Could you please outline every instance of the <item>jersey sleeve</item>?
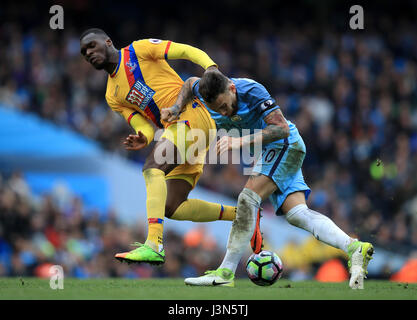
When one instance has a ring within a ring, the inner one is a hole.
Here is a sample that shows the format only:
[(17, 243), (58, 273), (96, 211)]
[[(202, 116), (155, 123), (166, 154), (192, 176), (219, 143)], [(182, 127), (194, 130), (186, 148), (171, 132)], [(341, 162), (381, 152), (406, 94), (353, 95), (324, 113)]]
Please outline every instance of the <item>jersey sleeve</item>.
[(254, 81), (250, 85), (250, 89), (248, 90), (248, 94), (251, 102), (249, 107), (251, 111), (258, 113), (260, 117), (264, 118), (268, 115), (273, 111), (280, 108), (264, 86)]
[(167, 46), (165, 59), (169, 60), (170, 59), (185, 59), (190, 61), (201, 66), (202, 68), (206, 69), (211, 66), (218, 66), (208, 55), (208, 54), (203, 51), (202, 50), (192, 46), (184, 44), (172, 42), (168, 42)]
[(133, 109), (126, 107), (121, 106), (115, 103), (110, 99), (106, 97), (107, 102), (111, 109), (116, 112), (119, 113), (134, 130), (136, 134), (140, 130), (147, 138), (148, 144), (153, 141), (155, 130), (151, 123), (143, 116), (137, 111)]
[(133, 46), (139, 59), (150, 59), (154, 60), (161, 59), (169, 60), (182, 59), (188, 60), (199, 65), (203, 68), (206, 69), (211, 66), (217, 66), (217, 64), (203, 51), (195, 47), (188, 45), (166, 40), (152, 39), (147, 39), (143, 40), (140, 40), (133, 42)]
[(165, 55), (165, 51), (169, 41), (156, 39), (145, 39), (141, 40), (133, 41), (132, 45), (135, 50), (138, 59), (145, 60), (153, 60), (164, 59)]

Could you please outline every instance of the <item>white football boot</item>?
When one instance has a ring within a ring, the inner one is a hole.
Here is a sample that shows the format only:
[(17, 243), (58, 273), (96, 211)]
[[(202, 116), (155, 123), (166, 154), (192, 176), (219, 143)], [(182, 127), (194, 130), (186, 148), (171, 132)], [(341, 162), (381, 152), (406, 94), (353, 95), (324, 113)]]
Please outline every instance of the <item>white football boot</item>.
[(204, 276), (197, 277), (193, 278), (186, 278), (184, 281), (186, 285), (199, 286), (219, 286), (234, 287), (234, 273), (230, 269), (224, 268), (219, 269), (215, 270), (206, 271)]
[(372, 244), (367, 242), (353, 241), (348, 247), (349, 263), (348, 261), (349, 271), (351, 275), (349, 285), (353, 289), (364, 289), (364, 279), (368, 273), (367, 268), (369, 261), (371, 260), (374, 253), (374, 249)]

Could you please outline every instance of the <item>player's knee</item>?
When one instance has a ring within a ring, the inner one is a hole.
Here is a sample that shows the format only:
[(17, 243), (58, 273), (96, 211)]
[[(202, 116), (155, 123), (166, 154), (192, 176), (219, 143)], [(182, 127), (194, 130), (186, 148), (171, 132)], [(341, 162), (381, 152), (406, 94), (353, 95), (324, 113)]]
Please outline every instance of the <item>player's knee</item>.
[(175, 202), (169, 202), (167, 201), (165, 205), (165, 217), (169, 218), (173, 217), (172, 216), (178, 208), (180, 204), (181, 203)]
[(238, 199), (238, 206), (249, 207), (253, 205), (258, 206), (260, 205), (261, 201), (261, 197), (255, 192), (250, 189), (246, 188), (244, 188), (240, 193)]
[(159, 169), (161, 170), (163, 166), (161, 165), (163, 164), (158, 164), (153, 157), (152, 158), (151, 156), (146, 159), (142, 170), (144, 171), (148, 169)]
[(306, 204), (300, 204), (290, 209), (285, 215), (286, 220), (292, 225), (299, 227), (302, 227), (305, 223), (306, 215), (310, 215), (309, 214), (308, 208)]
[(248, 228), (250, 229), (252, 227), (252, 223), (255, 219), (255, 214), (257, 209), (260, 205), (261, 199), (258, 194), (248, 188), (244, 188), (240, 194), (239, 193), (237, 210), (236, 214), (236, 218), (234, 222), (238, 227), (240, 229), (243, 231)]
[(159, 169), (154, 160), (153, 157), (148, 156), (143, 166), (142, 171), (146, 171), (147, 170), (153, 168)]
[(167, 174), (173, 170), (173, 169), (177, 166), (173, 164), (163, 163), (162, 164), (158, 163), (153, 159), (147, 159), (142, 169), (142, 171), (146, 171), (148, 169), (158, 169), (162, 171), (166, 174)]

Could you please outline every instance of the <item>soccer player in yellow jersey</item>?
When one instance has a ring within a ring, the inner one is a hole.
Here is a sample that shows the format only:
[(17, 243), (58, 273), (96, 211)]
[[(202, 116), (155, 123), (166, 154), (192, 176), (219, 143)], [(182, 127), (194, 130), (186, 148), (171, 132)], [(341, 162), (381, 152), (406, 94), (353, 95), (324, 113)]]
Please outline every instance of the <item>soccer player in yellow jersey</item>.
[[(144, 148), (153, 140), (155, 128), (164, 129), (164, 133), (147, 158), (143, 168), (143, 175), (145, 180), (147, 196), (146, 204), (148, 221), (148, 235), (144, 244), (136, 243), (137, 248), (129, 252), (119, 253), (115, 255), (118, 260), (132, 262), (145, 262), (153, 264), (162, 264), (165, 260), (165, 253), (163, 249), (163, 222), (165, 216), (172, 219), (199, 222), (222, 220), (233, 221), (236, 215), (236, 208), (196, 199), (188, 199), (189, 192), (194, 188), (202, 172), (204, 159), (210, 143), (210, 129), (215, 129), (215, 124), (202, 102), (197, 97), (183, 109), (178, 120), (169, 123), (160, 119), (164, 109), (174, 105), (184, 83), (166, 61), (170, 59), (186, 59), (198, 64), (205, 69), (218, 67), (207, 54), (199, 49), (188, 45), (156, 39), (138, 40), (119, 50), (115, 48), (110, 38), (103, 30), (94, 28), (86, 31), (80, 36), (80, 50), (85, 59), (97, 70), (104, 70), (109, 73), (105, 98), (109, 106), (124, 117), (136, 133), (128, 136), (124, 143), (127, 150), (138, 150)], [(199, 129), (206, 136), (203, 148), (198, 148), (200, 161), (192, 163), (187, 162), (187, 149), (193, 141), (186, 141), (187, 132), (193, 129)], [(262, 244), (262, 237), (259, 230), (259, 216), (257, 226), (251, 242), (252, 249), (259, 252)], [(160, 161), (161, 149), (165, 157), (165, 161)]]

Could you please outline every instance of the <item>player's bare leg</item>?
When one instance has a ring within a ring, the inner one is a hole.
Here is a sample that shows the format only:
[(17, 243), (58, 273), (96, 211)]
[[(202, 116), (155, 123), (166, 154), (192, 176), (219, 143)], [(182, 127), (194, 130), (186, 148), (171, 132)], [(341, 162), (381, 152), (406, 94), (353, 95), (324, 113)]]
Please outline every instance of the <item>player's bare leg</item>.
[(345, 251), (349, 257), (349, 269), (351, 276), (349, 284), (352, 289), (363, 289), (363, 279), (366, 278), (367, 270), (367, 266), (372, 257), (374, 250), (372, 244), (365, 242), (361, 242), (350, 237), (344, 232), (330, 219), (326, 216), (307, 207), (305, 200), (305, 193), (300, 191), (289, 195), (284, 202), (281, 208), (285, 214), (288, 222), (293, 225), (310, 232), (319, 240), (327, 244)]
[(181, 179), (166, 179), (167, 189), (167, 198), (165, 208), (165, 217), (171, 218), (174, 213), (182, 203), (188, 199), (188, 196), (192, 189), (192, 185), (185, 180)]
[(166, 179), (168, 194), (166, 204), (165, 215), (166, 217), (174, 220), (200, 222), (205, 222), (221, 220), (226, 220), (230, 221), (234, 220), (236, 213), (236, 208), (232, 206), (221, 205), (217, 203), (213, 203), (198, 199), (188, 199), (188, 195), (192, 189), (191, 179), (184, 179), (173, 176)]

